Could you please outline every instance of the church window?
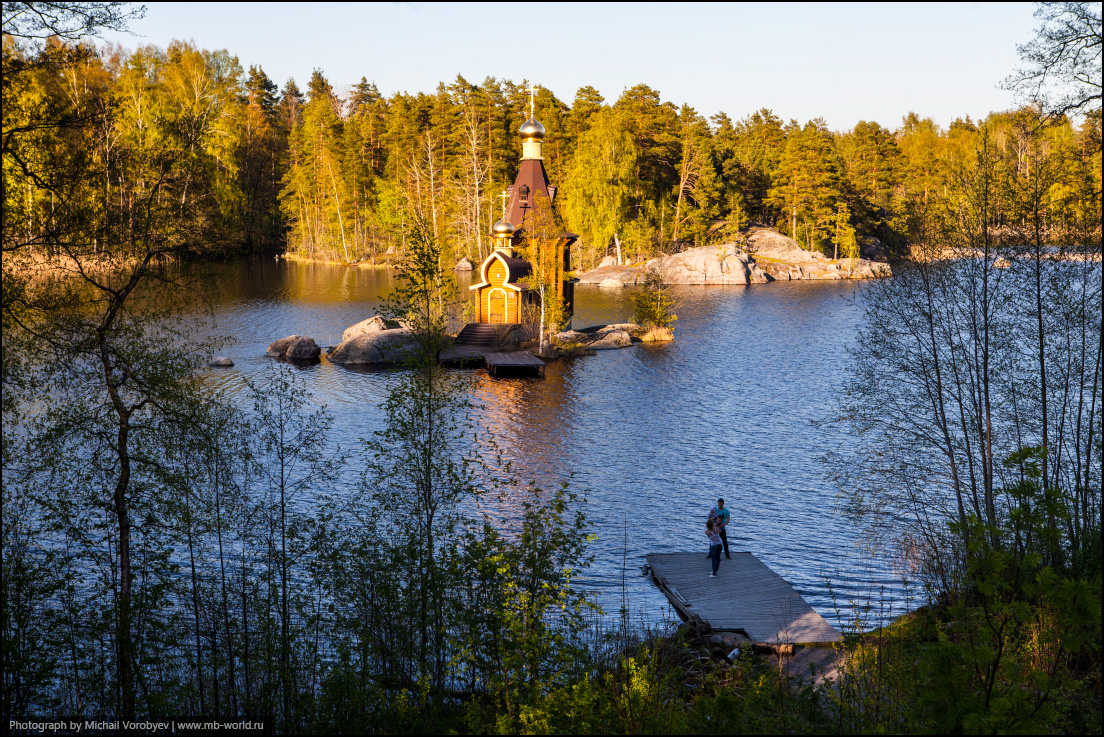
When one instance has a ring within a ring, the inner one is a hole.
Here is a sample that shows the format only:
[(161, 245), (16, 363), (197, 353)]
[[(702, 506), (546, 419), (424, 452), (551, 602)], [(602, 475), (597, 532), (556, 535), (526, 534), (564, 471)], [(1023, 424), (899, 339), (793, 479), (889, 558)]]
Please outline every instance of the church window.
[(523, 184), (519, 191), (519, 196), (521, 201), (527, 201), (530, 190), (528, 186)]

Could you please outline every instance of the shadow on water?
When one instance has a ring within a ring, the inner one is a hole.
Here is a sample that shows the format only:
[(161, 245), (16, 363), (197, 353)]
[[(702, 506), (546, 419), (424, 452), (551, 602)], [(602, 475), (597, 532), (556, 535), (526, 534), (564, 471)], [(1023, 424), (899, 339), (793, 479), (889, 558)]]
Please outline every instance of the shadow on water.
[[(828, 450), (847, 446), (844, 439), (811, 424), (829, 415), (834, 390), (846, 384), (846, 348), (860, 320), (863, 282), (777, 283), (747, 287), (676, 287), (679, 302), (676, 340), (548, 363), (545, 379), (493, 378), (474, 370), (477, 443), (492, 441), (524, 476), (549, 489), (570, 478), (573, 489), (587, 493), (586, 513), (594, 524), (596, 562), (583, 583), (601, 592), (607, 611), (617, 611), (622, 581), (622, 554), (627, 527), (630, 569), (636, 571), (644, 553), (701, 549), (706, 576), (704, 517), (719, 496), (733, 512), (728, 541), (734, 550), (750, 550), (790, 582), (821, 614), (831, 614), (832, 600), (824, 579), (830, 578), (839, 602), (905, 598), (900, 576), (865, 551), (859, 529), (836, 510), (836, 495), (818, 459)], [(276, 261), (271, 258), (237, 262), (218, 279), (217, 331), (235, 336), (227, 353), (237, 366), (208, 376), (233, 394), (272, 363), (262, 355), (270, 341), (292, 334), (313, 336), (321, 345), (334, 345), (346, 327), (373, 314), (395, 282), (391, 271)], [(335, 414), (334, 437), (348, 449), (382, 425), (381, 401), (398, 374), (396, 369), (338, 367), (325, 360), (306, 369), (316, 400)], [(577, 286), (575, 327), (627, 320), (633, 315), (628, 291)], [(645, 577), (629, 576), (627, 594), (661, 618), (667, 604)], [(342, 483), (353, 484), (356, 474), (350, 469)]]

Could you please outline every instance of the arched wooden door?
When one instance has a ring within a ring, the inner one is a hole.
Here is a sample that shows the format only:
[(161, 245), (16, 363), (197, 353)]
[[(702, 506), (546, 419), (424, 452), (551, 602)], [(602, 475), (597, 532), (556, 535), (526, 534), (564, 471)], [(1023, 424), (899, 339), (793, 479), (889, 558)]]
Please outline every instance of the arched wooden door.
[(500, 289), (494, 289), (490, 291), (488, 301), (488, 321), (491, 323), (506, 323), (506, 298), (504, 290)]

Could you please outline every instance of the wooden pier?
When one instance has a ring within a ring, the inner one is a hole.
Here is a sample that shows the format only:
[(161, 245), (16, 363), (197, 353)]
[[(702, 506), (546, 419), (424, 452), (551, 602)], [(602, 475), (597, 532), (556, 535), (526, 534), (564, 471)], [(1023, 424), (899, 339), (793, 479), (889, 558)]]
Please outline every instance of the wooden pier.
[(454, 367), (485, 366), (485, 355), (491, 350), (490, 349), (478, 346), (458, 345), (441, 351), (438, 359), (441, 364)]
[(538, 376), (543, 377), (545, 373), (545, 362), (527, 351), (517, 351), (506, 353), (487, 353), (485, 357), (485, 364), (488, 372), (493, 378), (502, 375), (525, 376)]
[(699, 631), (728, 631), (744, 633), (752, 642), (772, 645), (821, 644), (842, 641), (842, 635), (804, 601), (793, 587), (749, 552), (732, 552), (731, 560), (723, 558), (716, 578), (710, 578), (711, 564), (703, 551), (695, 553), (650, 554), (646, 556), (652, 578), (677, 610)]

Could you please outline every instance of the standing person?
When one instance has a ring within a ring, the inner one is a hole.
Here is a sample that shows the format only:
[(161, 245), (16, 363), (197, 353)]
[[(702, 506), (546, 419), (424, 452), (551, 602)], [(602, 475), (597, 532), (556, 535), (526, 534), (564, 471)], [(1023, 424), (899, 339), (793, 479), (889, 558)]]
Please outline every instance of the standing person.
[(718, 523), (719, 535), (723, 545), (724, 552), (726, 559), (731, 559), (727, 538), (726, 527), (730, 520), (730, 511), (725, 506), (724, 498), (718, 498), (716, 507), (713, 507), (710, 513), (710, 517)]
[(720, 526), (711, 517), (706, 524), (706, 535), (710, 542), (710, 547), (709, 556), (712, 562), (712, 571), (709, 577), (716, 577), (719, 567), (722, 544), (719, 532)]

